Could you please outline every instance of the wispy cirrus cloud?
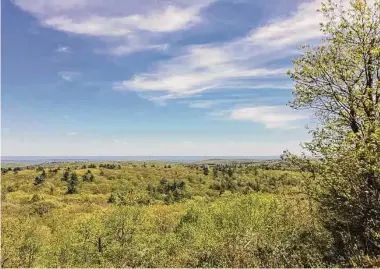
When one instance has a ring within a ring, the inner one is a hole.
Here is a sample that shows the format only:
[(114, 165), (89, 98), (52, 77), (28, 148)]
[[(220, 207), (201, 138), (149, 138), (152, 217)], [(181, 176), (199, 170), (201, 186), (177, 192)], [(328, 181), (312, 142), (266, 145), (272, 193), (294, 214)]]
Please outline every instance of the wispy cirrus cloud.
[(63, 53), (70, 53), (71, 51), (70, 47), (66, 46), (59, 45), (57, 49), (56, 48), (56, 52)]
[(229, 118), (235, 120), (246, 121), (250, 121), (256, 123), (263, 124), (267, 128), (284, 128), (288, 129), (295, 128), (300, 128), (299, 121), (309, 118), (309, 115), (297, 112), (287, 107), (281, 106), (258, 106), (256, 107), (249, 107), (234, 109), (224, 114)]
[(70, 71), (62, 71), (58, 73), (58, 76), (62, 79), (66, 81), (72, 81), (79, 77), (81, 74), (80, 72)]
[(54, 0), (38, 0), (34, 1), (26, 0), (14, 0), (14, 3), (19, 7), (35, 16), (39, 21), (42, 26), (73, 34), (99, 38), (105, 42), (107, 48), (103, 49), (96, 49), (97, 52), (108, 53), (119, 55), (131, 53), (136, 51), (156, 49), (162, 49), (167, 45), (159, 39), (164, 34), (183, 30), (191, 27), (202, 21), (200, 13), (205, 8), (211, 4), (214, 0), (181, 0), (170, 2), (151, 0), (139, 1), (141, 0), (112, 0), (108, 1), (94, 0), (68, 0), (64, 1)]
[(54, 28), (61, 31), (92, 36), (101, 36), (122, 37), (139, 31), (160, 32), (170, 32), (180, 30), (200, 21), (200, 17), (198, 16), (201, 5), (184, 8), (178, 8), (174, 6), (168, 6), (163, 10), (152, 11), (152, 12), (142, 15), (138, 14), (133, 14), (125, 16), (112, 16), (112, 17), (96, 15), (92, 15), (88, 17), (74, 19), (69, 17), (66, 15), (54, 17), (43, 20), (43, 25)]
[(127, 44), (123, 44), (103, 50), (98, 50), (95, 52), (104, 53), (108, 53), (114, 55), (123, 55), (146, 50), (155, 50), (164, 51), (168, 49), (169, 45), (167, 44), (151, 44), (148, 42), (133, 38), (134, 37), (128, 37), (128, 41)]
[(314, 0), (300, 4), (295, 12), (290, 16), (286, 18), (278, 18), (256, 29), (253, 29), (246, 38), (254, 44), (262, 47), (277, 48), (281, 48), (298, 44), (308, 40), (311, 40), (322, 37), (323, 35), (319, 28), (319, 23), (325, 20), (324, 19), (323, 15), (317, 11), (321, 6), (321, 0)]
[(114, 86), (119, 90), (129, 90), (144, 93), (149, 100), (158, 101), (182, 98), (204, 93), (212, 90), (235, 89), (261, 89), (266, 88), (270, 89), (291, 88), (289, 81), (285, 74), (290, 65), (290, 60), (283, 64), (280, 60), (285, 59), (298, 54), (297, 46), (307, 41), (313, 41), (323, 36), (319, 29), (319, 24), (323, 17), (316, 11), (320, 6), (320, 1), (315, 0), (300, 5), (289, 17), (272, 20), (261, 26), (253, 29), (244, 37), (221, 43), (197, 45), (190, 45), (181, 49), (179, 54), (175, 57), (158, 63), (148, 72), (136, 74), (129, 79), (119, 82)]

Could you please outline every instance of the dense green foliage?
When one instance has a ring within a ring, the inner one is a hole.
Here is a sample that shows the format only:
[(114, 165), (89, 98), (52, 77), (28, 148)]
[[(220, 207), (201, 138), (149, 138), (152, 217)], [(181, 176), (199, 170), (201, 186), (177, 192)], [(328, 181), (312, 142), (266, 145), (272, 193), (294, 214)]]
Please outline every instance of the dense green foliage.
[[(207, 166), (209, 173), (205, 174), (204, 165), (193, 165), (150, 163), (120, 163), (96, 168), (92, 165), (70, 165), (69, 169), (62, 164), (59, 170), (57, 164), (45, 166), (46, 175), (40, 184), (34, 184), (36, 176), (40, 176), (42, 170), (31, 167), (20, 169), (16, 175), (13, 171), (4, 173), (2, 177), (2, 266), (7, 267), (126, 267), (130, 266), (151, 267), (281, 267), (324, 266), (330, 240), (327, 233), (319, 224), (313, 213), (313, 206), (302, 192), (301, 174), (288, 170), (274, 170), (276, 165), (228, 165)], [(118, 167), (109, 169), (104, 167)]]
[(316, 159), (312, 161), (308, 158), (289, 158), (307, 172), (306, 177), (309, 183), (309, 193), (318, 203), (318, 214), (324, 226), (333, 236), (333, 250), (332, 261), (347, 266), (362, 266), (366, 264), (373, 266), (380, 266), (380, 1), (370, 4), (365, 1), (353, 1), (347, 10), (331, 2), (321, 7), (327, 21), (321, 26), (326, 38), (322, 44), (314, 49), (306, 46), (303, 57), (294, 61), (294, 69), (290, 74), (295, 83), (294, 99), (290, 105), (297, 109), (311, 109), (319, 123), (319, 127), (311, 131), (313, 138), (311, 142), (305, 143), (304, 148)]

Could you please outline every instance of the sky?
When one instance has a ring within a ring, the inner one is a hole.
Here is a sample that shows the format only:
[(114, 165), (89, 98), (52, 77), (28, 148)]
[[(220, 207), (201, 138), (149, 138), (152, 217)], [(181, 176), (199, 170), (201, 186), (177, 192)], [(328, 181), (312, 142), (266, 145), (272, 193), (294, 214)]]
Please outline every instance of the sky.
[(285, 72), (292, 68), (292, 59), (300, 56), (300, 45), (316, 43), (323, 36), (318, 27), (323, 18), (316, 11), (320, 6), (320, 1), (314, 0), (111, 0), (3, 0), (2, 5), (2, 26), (1, 151), (3, 156), (115, 156), (120, 155), (195, 156), (267, 156), (280, 155), (285, 148), (296, 152), (300, 150), (299, 143), (310, 139), (305, 126), (313, 122), (310, 112), (293, 110), (285, 104), (292, 98), (293, 83)]

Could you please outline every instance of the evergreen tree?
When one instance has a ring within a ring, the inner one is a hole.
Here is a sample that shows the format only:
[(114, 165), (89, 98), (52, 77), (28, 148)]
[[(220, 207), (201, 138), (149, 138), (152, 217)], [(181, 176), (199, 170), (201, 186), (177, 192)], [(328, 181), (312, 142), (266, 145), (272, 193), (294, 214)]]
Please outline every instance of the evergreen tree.
[(205, 176), (208, 176), (209, 174), (209, 168), (206, 166), (203, 167), (203, 172)]
[(76, 173), (74, 172), (70, 174), (72, 175), (71, 176), (69, 181), (67, 185), (67, 194), (73, 194), (78, 193), (77, 184), (78, 186), (78, 178)]

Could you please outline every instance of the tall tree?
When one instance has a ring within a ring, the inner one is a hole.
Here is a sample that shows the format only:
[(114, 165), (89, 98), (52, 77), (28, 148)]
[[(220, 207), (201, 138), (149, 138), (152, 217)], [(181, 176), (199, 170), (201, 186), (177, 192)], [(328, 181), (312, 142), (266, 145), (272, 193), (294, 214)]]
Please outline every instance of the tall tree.
[(78, 178), (76, 173), (74, 172), (72, 172), (70, 179), (68, 182), (67, 187), (67, 194), (73, 194), (78, 193), (77, 184), (78, 186)]
[(205, 176), (208, 176), (209, 172), (209, 170), (208, 166), (204, 166), (203, 168), (203, 172)]
[(333, 241), (335, 262), (344, 262), (351, 266), (375, 265), (380, 259), (380, 117), (380, 2), (376, 0), (371, 2), (361, 1), (352, 1), (347, 9), (330, 1), (322, 6), (321, 10), (326, 20), (320, 25), (325, 37), (320, 45), (315, 48), (304, 46), (302, 57), (294, 61), (294, 69), (288, 73), (295, 83), (294, 98), (289, 105), (296, 109), (311, 109), (318, 123), (317, 127), (311, 131), (312, 141), (304, 144), (304, 148), (314, 157), (312, 161), (308, 158), (301, 159), (293, 157), (293, 160), (308, 170), (311, 179), (309, 187), (314, 187), (313, 197), (318, 201), (321, 220), (327, 229), (331, 231)]

